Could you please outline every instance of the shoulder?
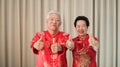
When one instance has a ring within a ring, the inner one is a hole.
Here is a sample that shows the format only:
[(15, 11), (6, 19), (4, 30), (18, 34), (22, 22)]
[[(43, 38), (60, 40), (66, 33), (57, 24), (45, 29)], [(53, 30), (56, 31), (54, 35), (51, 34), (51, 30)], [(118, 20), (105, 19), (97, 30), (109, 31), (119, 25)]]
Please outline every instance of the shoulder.
[(89, 38), (89, 40), (93, 40), (98, 41), (98, 38), (90, 34), (88, 34)]
[(42, 35), (46, 35), (45, 34), (46, 31), (43, 31), (41, 32), (36, 32), (35, 34), (35, 38), (36, 36), (39, 37)]
[(77, 35), (76, 37), (72, 38), (73, 41), (78, 41), (79, 39)]
[(73, 40), (78, 40), (78, 36), (77, 36), (73, 38), (71, 39)]
[(71, 35), (65, 32), (60, 31), (60, 35), (61, 34), (64, 36), (68, 36)]
[(69, 34), (65, 32), (61, 32), (60, 30), (59, 35), (63, 40), (68, 40), (70, 38), (70, 34)]

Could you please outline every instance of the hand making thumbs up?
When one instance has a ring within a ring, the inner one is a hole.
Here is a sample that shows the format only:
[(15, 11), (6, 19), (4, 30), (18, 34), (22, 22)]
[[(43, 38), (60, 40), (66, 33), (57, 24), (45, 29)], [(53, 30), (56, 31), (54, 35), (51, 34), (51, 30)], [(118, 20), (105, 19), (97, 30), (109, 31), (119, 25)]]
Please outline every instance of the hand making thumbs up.
[(69, 36), (69, 38), (66, 43), (66, 47), (71, 50), (75, 49), (74, 48), (74, 43), (71, 38), (71, 36)]
[(35, 49), (39, 50), (43, 49), (44, 45), (43, 47), (42, 37), (42, 35), (39, 40), (35, 42), (34, 47)]
[(55, 38), (53, 38), (53, 44), (51, 46), (51, 50), (53, 54), (57, 53), (57, 52), (62, 50), (62, 49), (61, 45), (56, 42)]

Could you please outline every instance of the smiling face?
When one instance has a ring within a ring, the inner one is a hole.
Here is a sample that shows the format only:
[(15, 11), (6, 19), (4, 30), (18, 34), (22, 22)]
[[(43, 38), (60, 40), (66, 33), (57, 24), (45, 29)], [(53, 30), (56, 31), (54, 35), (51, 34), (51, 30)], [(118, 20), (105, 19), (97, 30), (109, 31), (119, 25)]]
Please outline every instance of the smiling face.
[(59, 15), (55, 13), (51, 13), (50, 15), (49, 13), (49, 16), (47, 20), (48, 30), (53, 31), (58, 31), (61, 24), (60, 17)]
[(88, 28), (85, 21), (83, 20), (78, 20), (76, 23), (76, 31), (79, 36), (83, 37), (87, 34)]

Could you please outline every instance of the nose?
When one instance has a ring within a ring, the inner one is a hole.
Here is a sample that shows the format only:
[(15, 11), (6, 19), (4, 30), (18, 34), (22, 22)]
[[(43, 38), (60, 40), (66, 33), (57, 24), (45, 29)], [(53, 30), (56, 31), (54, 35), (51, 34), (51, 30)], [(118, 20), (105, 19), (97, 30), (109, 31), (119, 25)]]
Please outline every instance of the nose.
[(82, 27), (81, 27), (77, 30), (82, 31), (85, 29)]
[(56, 23), (56, 20), (55, 19), (51, 22)]

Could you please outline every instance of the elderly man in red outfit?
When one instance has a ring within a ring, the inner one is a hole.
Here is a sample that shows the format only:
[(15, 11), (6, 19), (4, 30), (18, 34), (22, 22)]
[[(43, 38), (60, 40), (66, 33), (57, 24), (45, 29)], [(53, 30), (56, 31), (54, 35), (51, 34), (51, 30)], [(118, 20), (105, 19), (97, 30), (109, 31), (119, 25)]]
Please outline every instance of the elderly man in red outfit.
[(31, 47), (34, 53), (37, 54), (37, 58), (36, 67), (67, 67), (66, 52), (67, 49), (72, 49), (74, 47), (72, 42), (73, 41), (69, 39), (70, 35), (64, 32), (59, 31), (59, 28), (61, 24), (61, 20), (60, 15), (58, 12), (54, 11), (50, 11), (48, 14), (46, 22), (48, 27), (48, 29), (44, 31), (40, 32), (37, 32), (35, 36), (34, 36), (32, 40)]
[(79, 16), (75, 19), (74, 26), (78, 35), (77, 37), (73, 38), (74, 45), (74, 49), (72, 50), (73, 56), (73, 67), (97, 67), (96, 60), (96, 53), (98, 49), (98, 42), (97, 38), (96, 38), (92, 36), (87, 33), (89, 25), (89, 21), (87, 17), (83, 16)]

